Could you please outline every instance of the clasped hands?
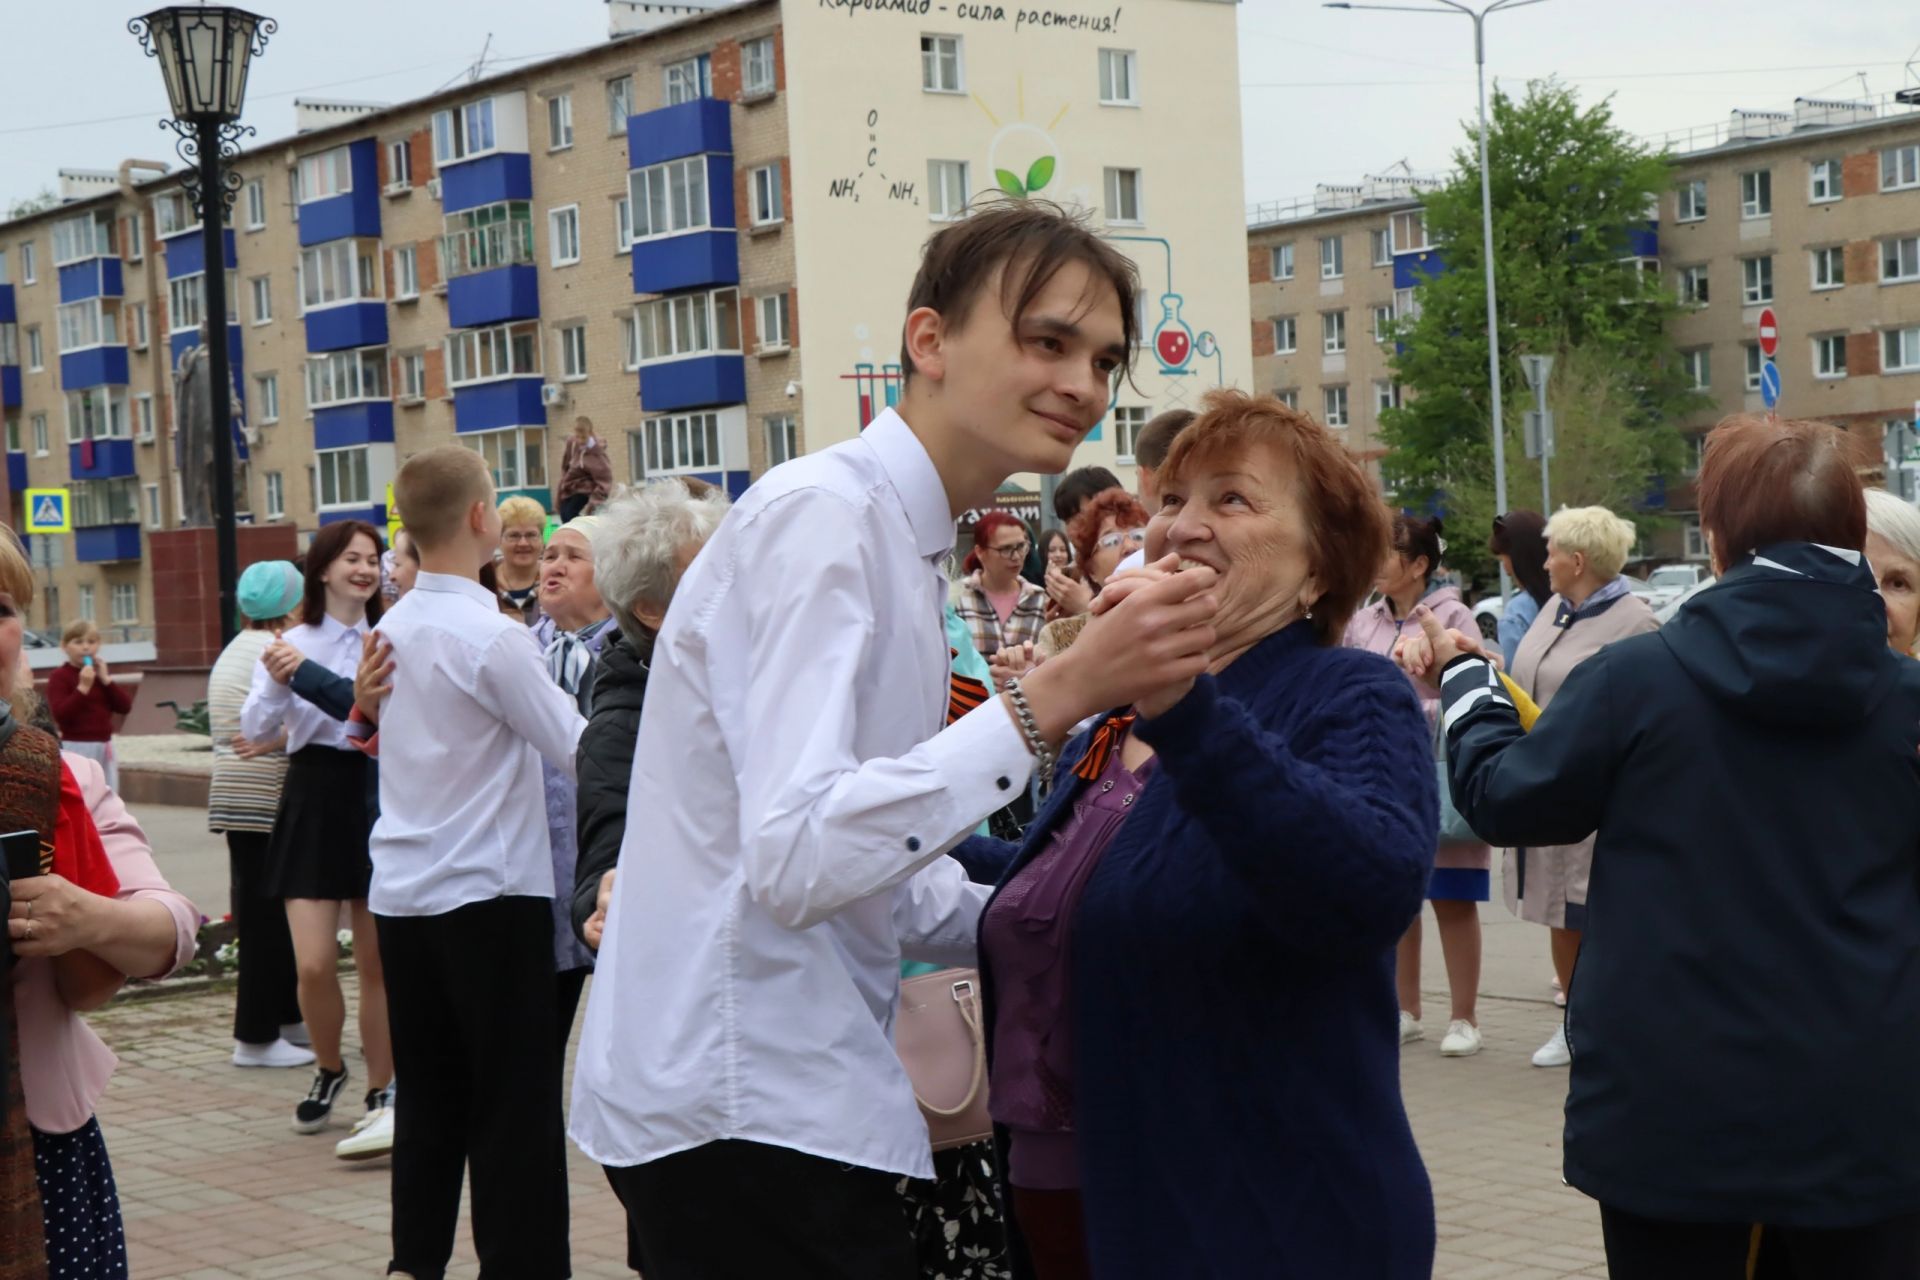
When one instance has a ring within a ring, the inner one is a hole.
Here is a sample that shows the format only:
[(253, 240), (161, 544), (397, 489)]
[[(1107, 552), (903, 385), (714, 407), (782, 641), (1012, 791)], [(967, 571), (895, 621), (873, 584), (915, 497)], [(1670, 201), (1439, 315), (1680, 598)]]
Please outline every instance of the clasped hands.
[(1489, 652), (1482, 637), (1443, 627), (1427, 605), (1418, 605), (1410, 616), (1421, 626), (1419, 634), (1404, 634), (1395, 643), (1391, 652), (1392, 660), (1411, 677), (1432, 683), (1450, 662), (1463, 655), (1472, 655), (1490, 662), (1498, 669), (1504, 665), (1498, 652)]

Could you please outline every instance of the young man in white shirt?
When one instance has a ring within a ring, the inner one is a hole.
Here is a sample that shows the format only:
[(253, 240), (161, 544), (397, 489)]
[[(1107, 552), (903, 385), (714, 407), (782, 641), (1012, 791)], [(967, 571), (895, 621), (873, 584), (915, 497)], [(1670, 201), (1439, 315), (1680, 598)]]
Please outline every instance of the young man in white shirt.
[(532, 635), (476, 579), (500, 539), (500, 523), (487, 464), (473, 449), (444, 445), (414, 456), (400, 471), (394, 488), (421, 565), (412, 591), (383, 618), (378, 631), (399, 671), (380, 711), (380, 816), (370, 839), (373, 870), (369, 899), (387, 966), (397, 1074), (407, 1080), (407, 1101), (396, 1113), (392, 1187), (393, 1275), (442, 1280), (452, 1250), (464, 1172), (471, 1165), (473, 1235), (483, 1274), (525, 1280), (559, 1280), (571, 1274), (560, 1063), (554, 1054), (556, 999), (551, 902), (554, 891), (540, 758), (571, 774), (583, 720), (572, 698), (550, 679)]
[(977, 213), (932, 237), (907, 302), (904, 399), (852, 441), (778, 467), (742, 497), (683, 578), (655, 648), (636, 751), (628, 825), (576, 1068), (571, 1135), (607, 1172), (628, 1211), (631, 1263), (651, 1280), (744, 1280), (786, 1274), (866, 1280), (913, 1280), (914, 1244), (895, 1188), (902, 1176), (931, 1177), (928, 1133), (890, 1039), (901, 958), (972, 964), (978, 915), (986, 895), (945, 852), (1024, 787), (1034, 766), (1081, 719), (1190, 678), (1205, 668), (1214, 574), (1191, 569), (1141, 590), (1088, 626), (1072, 650), (1026, 676), (1020, 702), (997, 697), (944, 728), (950, 669), (942, 615), (956, 513), (983, 505), (1011, 473), (1060, 471), (1104, 411), (1132, 353), (1133, 266), (1081, 224), (1045, 204), (1008, 202)]

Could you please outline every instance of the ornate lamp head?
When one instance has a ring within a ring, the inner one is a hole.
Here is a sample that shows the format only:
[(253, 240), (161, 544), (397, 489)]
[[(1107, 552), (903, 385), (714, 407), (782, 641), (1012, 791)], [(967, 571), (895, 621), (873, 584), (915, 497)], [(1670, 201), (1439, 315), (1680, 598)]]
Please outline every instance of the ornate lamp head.
[[(196, 207), (206, 212), (193, 170), (201, 158), (197, 132), (202, 125), (212, 129), (222, 156), (237, 155), (239, 139), (253, 131), (237, 123), (243, 108), (251, 59), (263, 53), (268, 37), (278, 29), (275, 20), (226, 5), (174, 5), (129, 20), (129, 30), (138, 37), (147, 55), (159, 60), (174, 117), (160, 125), (178, 135), (176, 146), (189, 168), (183, 180)], [(223, 183), (223, 203), (230, 206), (239, 176), (229, 170)]]

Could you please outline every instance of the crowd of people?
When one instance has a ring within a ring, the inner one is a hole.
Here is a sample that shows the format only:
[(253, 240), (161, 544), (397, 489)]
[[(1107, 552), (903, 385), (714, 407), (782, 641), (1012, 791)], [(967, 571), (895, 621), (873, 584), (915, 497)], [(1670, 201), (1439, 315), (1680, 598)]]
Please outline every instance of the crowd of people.
[[(989, 504), (1010, 474), (1063, 472), (1137, 349), (1135, 269), (1107, 242), (1045, 204), (1006, 202), (935, 234), (907, 298), (901, 399), (852, 441), (778, 466), (735, 500), (694, 478), (614, 489), (590, 422), (569, 440), (555, 520), (528, 496), (499, 497), (481, 455), (452, 445), (410, 456), (394, 483), (404, 531), (329, 523), (297, 561), (251, 564), (238, 585), (244, 627), (211, 671), (212, 828), (226, 835), (240, 953), (232, 1064), (313, 1071), (290, 1126), (329, 1135), (350, 1080), (335, 934), (352, 931), (366, 1105), (335, 1154), (391, 1158), (392, 1276), (443, 1280), (466, 1187), (482, 1275), (554, 1280), (571, 1274), (567, 1140), (601, 1166), (626, 1215), (628, 1264), (651, 1280), (727, 1280), (796, 1274), (863, 1280), (1430, 1276), (1436, 1237), (1432, 1189), (1400, 1095), (1400, 1057), (1423, 1039), (1421, 919), (1431, 903), (1448, 983), (1445, 1057), (1478, 1053), (1481, 919), (1499, 849), (1508, 909), (1548, 929), (1541, 960), (1567, 1010), (1532, 1061), (1568, 1068), (1566, 1178), (1596, 1200), (1617, 1277), (1909, 1277), (1920, 1273), (1920, 1179), (1905, 1156), (1920, 1133), (1920, 904), (1912, 862), (1920, 800), (1920, 512), (1861, 484), (1833, 427), (1737, 417), (1712, 433), (1699, 479), (1717, 581), (1661, 629), (1624, 574), (1635, 526), (1601, 507), (1501, 514), (1485, 547), (1520, 586), (1489, 639), (1464, 604), (1441, 520), (1394, 510), (1332, 432), (1275, 399), (1226, 390), (1150, 421), (1132, 442), (1137, 488), (1096, 467), (1065, 473), (1045, 532)], [(123, 693), (82, 627), (41, 703), (22, 679), (0, 715), (0, 819), (37, 836), (37, 863), (8, 886), (11, 981), (0, 985), (0, 1260), (60, 1255), (55, 1277), (124, 1277), (124, 1239), (94, 1105), (112, 1062), (77, 1014), (192, 955), (194, 909), (165, 885), (107, 773)], [(896, 1027), (942, 1017), (966, 1101), (937, 1106)], [(0, 538), (0, 671), (15, 671), (32, 578), (15, 543)], [(943, 1008), (902, 1007), (902, 983), (933, 971)], [(979, 510), (963, 562), (952, 566), (956, 516)], [(577, 1023), (572, 1099), (561, 1083)]]

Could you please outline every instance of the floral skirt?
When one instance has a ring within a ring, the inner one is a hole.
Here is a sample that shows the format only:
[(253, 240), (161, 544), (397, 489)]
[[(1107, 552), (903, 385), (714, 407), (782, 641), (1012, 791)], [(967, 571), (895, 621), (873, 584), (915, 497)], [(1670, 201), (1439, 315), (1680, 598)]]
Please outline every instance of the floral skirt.
[(935, 1179), (932, 1183), (913, 1179), (901, 1179), (900, 1192), (907, 1199), (919, 1250), (921, 1280), (1009, 1280), (1005, 1232), (994, 1176), (994, 1152), (991, 1140), (934, 1153)]
[(121, 1210), (104, 1140), (97, 1118), (89, 1120), (83, 1127), (65, 1135), (33, 1131), (35, 1161), (44, 1217), (49, 1280), (128, 1280), (128, 1264)]

